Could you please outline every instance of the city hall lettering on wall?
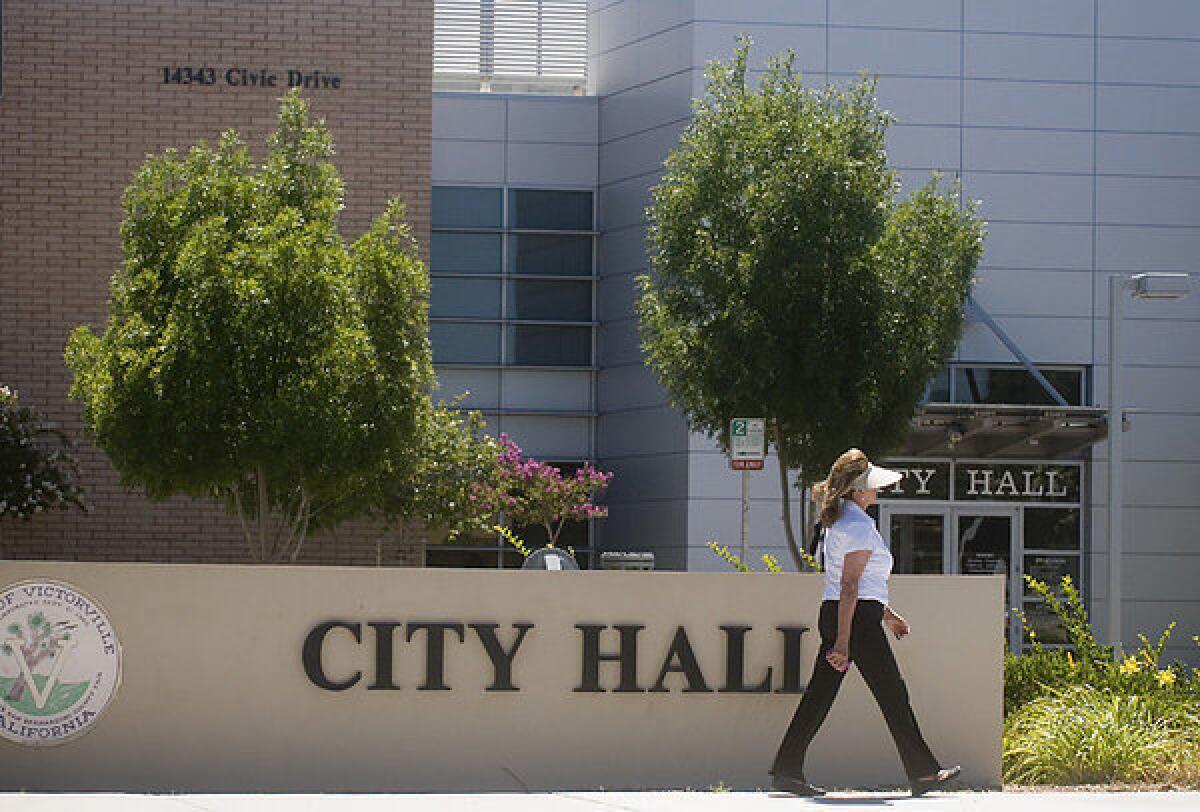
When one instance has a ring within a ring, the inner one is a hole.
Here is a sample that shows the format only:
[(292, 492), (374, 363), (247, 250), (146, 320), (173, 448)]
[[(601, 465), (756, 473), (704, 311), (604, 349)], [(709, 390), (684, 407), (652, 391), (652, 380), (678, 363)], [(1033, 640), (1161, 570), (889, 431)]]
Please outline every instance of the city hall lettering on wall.
[[(638, 638), (645, 625), (575, 623), (579, 638), (579, 680), (567, 690), (585, 693), (612, 691), (617, 693), (666, 692), (680, 686), (683, 693), (802, 693), (801, 640), (808, 626), (776, 626), (774, 635), (781, 646), (781, 661), (760, 667), (748, 676), (745, 639), (753, 627), (742, 625), (721, 625), (710, 633), (721, 634), (725, 658), (719, 684), (703, 672), (685, 627), (677, 627), (665, 651), (645, 651)], [(492, 622), (356, 622), (333, 619), (313, 626), (302, 646), (302, 665), (311, 684), (328, 691), (343, 691), (358, 687), (370, 691), (400, 691), (393, 672), (397, 638), (405, 644), (422, 635), (424, 664), (424, 680), (414, 687), (423, 692), (452, 690), (445, 677), (448, 644), (481, 646), (491, 667), (489, 691), (520, 691), (513, 678), (514, 662), (536, 634), (534, 623), (514, 623), (504, 633), (507, 643), (500, 640), (499, 624)], [(353, 662), (328, 663), (325, 650), (326, 639), (335, 634), (352, 640), (360, 654)], [(639, 659), (651, 657), (657, 668), (657, 679), (651, 683), (638, 682)], [(602, 665), (609, 667), (602, 676)]]
[(1080, 498), (1080, 466), (1065, 464), (1045, 464), (950, 462), (892, 462), (888, 464), (905, 475), (898, 483), (880, 491), (880, 499), (1029, 501), (1040, 502), (1078, 502)]
[(294, 68), (281, 71), (272, 71), (265, 68), (251, 69), (235, 66), (226, 68), (206, 66), (162, 66), (161, 71), (161, 83), (171, 85), (207, 86), (211, 85), (245, 88), (267, 88), (342, 89), (341, 76), (316, 69), (303, 70)]

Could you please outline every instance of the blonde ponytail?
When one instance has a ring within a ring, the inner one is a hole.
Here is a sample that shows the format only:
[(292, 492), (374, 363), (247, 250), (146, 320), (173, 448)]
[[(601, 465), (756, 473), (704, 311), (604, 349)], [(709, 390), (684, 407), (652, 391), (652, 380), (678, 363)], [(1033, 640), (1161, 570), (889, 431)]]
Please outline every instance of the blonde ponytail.
[(812, 487), (813, 498), (819, 506), (819, 520), (823, 527), (829, 528), (841, 515), (841, 499), (852, 491), (852, 483), (869, 468), (869, 460), (863, 452), (855, 447), (845, 452), (834, 462), (826, 479)]

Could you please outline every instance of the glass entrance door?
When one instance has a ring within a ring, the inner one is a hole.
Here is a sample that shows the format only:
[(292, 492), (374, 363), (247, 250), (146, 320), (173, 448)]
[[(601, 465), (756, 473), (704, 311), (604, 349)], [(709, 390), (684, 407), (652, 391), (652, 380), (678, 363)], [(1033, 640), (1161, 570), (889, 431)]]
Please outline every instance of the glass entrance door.
[(1005, 594), (1006, 633), (1012, 650), (1019, 652), (1021, 628), (1011, 610), (1018, 607), (1021, 594), (1019, 580), (1018, 507), (973, 507), (953, 508), (946, 506), (883, 504), (878, 512), (881, 535), (890, 546), (894, 560), (894, 573), (923, 574), (1004, 575), (1006, 579)]
[(965, 575), (1003, 575), (1006, 579), (1005, 605), (1006, 631), (1011, 651), (1019, 651), (1021, 644), (1021, 626), (1014, 619), (1013, 610), (1019, 608), (1020, 590), (1018, 583), (1018, 510), (1014, 508), (954, 509), (953, 518), (955, 543), (949, 571)]
[(947, 545), (949, 514), (947, 510), (912, 508), (901, 508), (883, 504), (880, 515), (880, 525), (881, 533), (890, 546), (894, 561), (894, 572), (906, 574), (941, 574), (947, 571)]

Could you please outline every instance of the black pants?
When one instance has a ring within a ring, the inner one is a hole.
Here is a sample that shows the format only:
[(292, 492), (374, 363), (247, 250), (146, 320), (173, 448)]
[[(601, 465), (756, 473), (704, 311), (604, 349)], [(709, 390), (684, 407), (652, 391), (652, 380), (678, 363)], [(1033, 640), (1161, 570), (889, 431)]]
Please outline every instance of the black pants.
[[(858, 668), (880, 707), (896, 745), (909, 781), (937, 773), (940, 767), (923, 738), (910, 704), (908, 692), (881, 624), (884, 605), (878, 601), (859, 600), (854, 613), (849, 648), (850, 659)], [(825, 654), (837, 641), (838, 601), (827, 600), (822, 603), (819, 618), (821, 644), (811, 678), (778, 751), (770, 773), (800, 778), (804, 775), (804, 762), (807, 749), (830, 710), (846, 672), (838, 672), (825, 660)]]

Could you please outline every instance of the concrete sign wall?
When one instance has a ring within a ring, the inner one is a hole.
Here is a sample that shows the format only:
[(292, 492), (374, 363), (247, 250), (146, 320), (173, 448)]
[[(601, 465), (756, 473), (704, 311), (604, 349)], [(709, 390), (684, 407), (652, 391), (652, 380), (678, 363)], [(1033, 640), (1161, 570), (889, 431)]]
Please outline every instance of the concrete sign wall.
[[(760, 787), (816, 657), (820, 576), (792, 574), (565, 572), (97, 564), (2, 562), (0, 591), (19, 615), (43, 600), (44, 623), (71, 609), (74, 627), (97, 626), (95, 650), (119, 646), (119, 687), (96, 717), (73, 716), (72, 696), (106, 684), (108, 672), (71, 669), (84, 644), (61, 643), (60, 663), (25, 661), (37, 687), (16, 703), (0, 692), (0, 790), (254, 791), (417, 791), (703, 788), (722, 782), (736, 788)], [(936, 754), (947, 764), (962, 763), (968, 785), (1000, 785), (1003, 581), (1000, 577), (900, 576), (893, 580), (893, 603), (915, 630), (895, 646), (919, 720)], [(809, 777), (836, 786), (898, 785), (904, 778), (892, 741), (860, 676), (851, 674), (809, 757)], [(12, 685), (22, 674), (18, 645), (0, 656), (0, 687)]]

